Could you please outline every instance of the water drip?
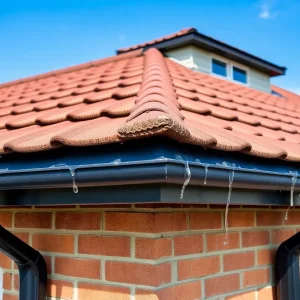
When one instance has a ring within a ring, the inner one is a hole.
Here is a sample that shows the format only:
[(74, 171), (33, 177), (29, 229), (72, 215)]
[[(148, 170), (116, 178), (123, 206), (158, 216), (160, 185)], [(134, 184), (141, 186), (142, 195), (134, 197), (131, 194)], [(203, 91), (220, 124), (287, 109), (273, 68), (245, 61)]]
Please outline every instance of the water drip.
[(76, 184), (76, 180), (75, 175), (76, 169), (75, 167), (71, 167), (65, 164), (57, 164), (59, 165), (55, 165), (51, 167), (67, 167), (69, 170), (71, 174), (73, 185), (73, 192), (77, 194), (78, 192), (78, 188)]
[(167, 165), (165, 165), (165, 176), (166, 180), (168, 176), (168, 172)]
[(208, 170), (209, 164), (201, 163), (202, 162), (198, 159), (194, 160), (201, 165), (203, 168), (204, 166), (205, 173), (204, 180), (203, 184), (204, 183), (205, 186), (207, 183)]
[(189, 166), (188, 161), (186, 161), (184, 162), (185, 166), (185, 181), (182, 187), (180, 198), (181, 200), (183, 199), (185, 190), (187, 186), (188, 185), (191, 178), (191, 172)]
[(121, 163), (121, 159), (117, 159), (113, 161), (114, 166), (115, 165), (119, 165)]
[(205, 172), (204, 185), (208, 184), (207, 183), (208, 168), (208, 165), (205, 165), (204, 168), (205, 168)]
[(177, 159), (182, 161), (185, 167), (185, 169), (184, 176), (185, 180), (182, 187), (180, 197), (181, 201), (183, 199), (185, 190), (190, 181), (191, 177), (191, 173), (188, 161), (184, 160), (180, 155), (176, 155), (176, 157)]
[(69, 168), (69, 169), (71, 173), (73, 184), (73, 191), (74, 193), (78, 193), (78, 188), (76, 184), (75, 173), (75, 169), (73, 169)]
[(225, 228), (225, 232), (224, 245), (227, 245), (228, 243), (228, 217), (229, 207), (231, 200), (232, 189), (234, 178), (234, 174), (236, 166), (237, 165), (233, 164), (231, 165), (225, 162), (223, 162), (223, 165), (229, 168), (230, 168), (229, 173), (229, 187), (227, 200), (226, 204), (225, 215), (225, 220), (224, 224)]
[(290, 172), (292, 175), (291, 182), (290, 199), (290, 205), (287, 209), (285, 215), (285, 219), (287, 222), (288, 218), (288, 213), (290, 208), (294, 206), (294, 190), (298, 175), (298, 173), (296, 172)]

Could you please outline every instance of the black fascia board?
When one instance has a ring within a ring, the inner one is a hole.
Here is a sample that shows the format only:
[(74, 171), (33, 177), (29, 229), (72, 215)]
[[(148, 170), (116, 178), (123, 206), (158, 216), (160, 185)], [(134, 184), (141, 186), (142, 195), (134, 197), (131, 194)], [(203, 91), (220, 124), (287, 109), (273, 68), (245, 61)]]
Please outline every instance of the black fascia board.
[(268, 74), (272, 77), (274, 76), (285, 75), (286, 67), (279, 66), (239, 49), (224, 43), (202, 34), (194, 32), (192, 32), (185, 35), (173, 38), (169, 40), (158, 42), (154, 44), (150, 45), (146, 45), (143, 49), (145, 51), (150, 48), (154, 47), (162, 51), (169, 50), (189, 45), (195, 45), (219, 55), (221, 55), (227, 58), (256, 69)]

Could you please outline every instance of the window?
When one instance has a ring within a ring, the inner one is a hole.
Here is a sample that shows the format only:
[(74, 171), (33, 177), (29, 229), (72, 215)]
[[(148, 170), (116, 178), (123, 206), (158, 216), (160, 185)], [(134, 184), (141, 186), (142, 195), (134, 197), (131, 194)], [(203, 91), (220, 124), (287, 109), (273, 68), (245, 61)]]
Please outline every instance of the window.
[(247, 84), (247, 75), (246, 71), (234, 66), (233, 67), (233, 80), (243, 83)]
[(227, 67), (226, 63), (223, 62), (215, 59), (212, 59), (212, 72), (215, 74), (222, 76), (227, 77)]

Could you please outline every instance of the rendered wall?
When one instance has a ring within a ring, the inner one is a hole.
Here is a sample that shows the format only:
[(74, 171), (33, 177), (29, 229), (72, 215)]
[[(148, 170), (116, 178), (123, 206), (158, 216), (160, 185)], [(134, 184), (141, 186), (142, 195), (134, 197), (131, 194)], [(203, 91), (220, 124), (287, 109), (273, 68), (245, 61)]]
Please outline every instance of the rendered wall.
[[(176, 62), (181, 64), (191, 69), (202, 72), (207, 74), (211, 74), (211, 62), (213, 54), (203, 49), (192, 46), (187, 46), (176, 49), (167, 51), (165, 53), (168, 57)], [(247, 66), (248, 72), (249, 87), (263, 91), (267, 92), (269, 93), (271, 88), (270, 83), (270, 78), (268, 75)], [(240, 64), (236, 64), (237, 67), (241, 66)], [(234, 64), (233, 60), (229, 62)]]

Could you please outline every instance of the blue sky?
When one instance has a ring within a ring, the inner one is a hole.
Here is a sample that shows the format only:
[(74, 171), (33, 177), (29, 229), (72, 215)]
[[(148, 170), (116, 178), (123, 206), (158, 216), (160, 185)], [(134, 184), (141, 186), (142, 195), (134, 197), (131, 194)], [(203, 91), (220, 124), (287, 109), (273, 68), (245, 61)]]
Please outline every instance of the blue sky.
[(185, 27), (196, 27), (198, 31), (215, 38), (272, 62), (287, 67), (287, 75), (272, 79), (273, 83), (300, 93), (300, 17), (300, 0), (263, 0), (259, 1), (241, 0), (213, 0), (155, 1), (79, 0), (53, 0), (49, 1), (39, 0), (11, 0), (1, 2), (0, 17), (0, 82), (4, 82), (113, 55), (116, 49), (132, 45), (175, 32)]

